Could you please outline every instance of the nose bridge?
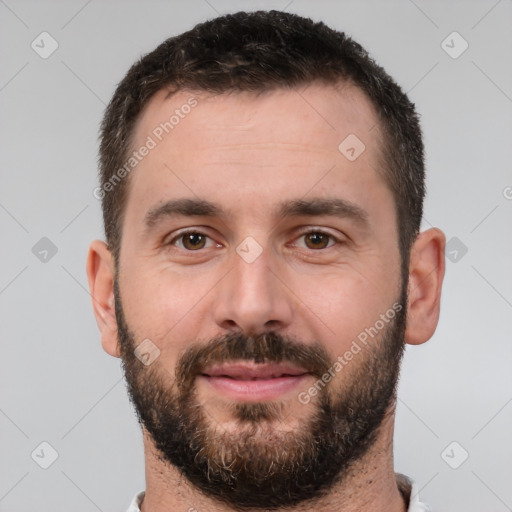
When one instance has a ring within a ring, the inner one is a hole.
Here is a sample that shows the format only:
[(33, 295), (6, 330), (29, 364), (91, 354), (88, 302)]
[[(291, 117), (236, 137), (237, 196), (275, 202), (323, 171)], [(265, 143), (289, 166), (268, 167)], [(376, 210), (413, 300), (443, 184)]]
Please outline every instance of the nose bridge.
[(285, 288), (275, 274), (276, 263), (272, 261), (268, 250), (263, 249), (255, 240), (248, 236), (237, 248), (232, 257), (232, 270), (223, 281), (220, 291), (215, 301), (215, 321), (222, 327), (231, 330), (236, 327), (245, 332), (259, 332), (283, 327), (289, 324), (291, 319), (291, 304)]

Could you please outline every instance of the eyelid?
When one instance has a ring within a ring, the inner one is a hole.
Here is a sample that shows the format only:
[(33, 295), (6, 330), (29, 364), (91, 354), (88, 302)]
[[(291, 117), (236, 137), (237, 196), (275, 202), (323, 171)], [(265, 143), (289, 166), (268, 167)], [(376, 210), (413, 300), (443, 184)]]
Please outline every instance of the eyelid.
[[(176, 242), (181, 239), (188, 234), (198, 234), (205, 237), (209, 239), (218, 245), (218, 244), (211, 236), (204, 232), (204, 228), (184, 228), (183, 230), (179, 231), (173, 235), (171, 239), (167, 243), (164, 238), (163, 246), (170, 246), (177, 247)], [(194, 251), (189, 250), (178, 247), (178, 248), (190, 253), (195, 252), (199, 252), (203, 249), (199, 249)]]
[(295, 241), (300, 238), (307, 234), (312, 233), (320, 233), (329, 236), (335, 243), (323, 249), (318, 249), (316, 250), (312, 249), (308, 249), (315, 252), (320, 252), (339, 244), (344, 242), (342, 238), (335, 235), (331, 232), (323, 228), (310, 226), (299, 232), (299, 234), (295, 237)]

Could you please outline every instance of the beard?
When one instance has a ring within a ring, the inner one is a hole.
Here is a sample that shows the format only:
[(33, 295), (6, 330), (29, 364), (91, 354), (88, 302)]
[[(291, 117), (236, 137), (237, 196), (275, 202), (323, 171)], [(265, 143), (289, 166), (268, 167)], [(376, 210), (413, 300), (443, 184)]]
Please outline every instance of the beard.
[[(294, 427), (285, 429), (287, 404), (284, 400), (258, 403), (231, 402), (222, 406), (232, 420), (228, 426), (208, 412), (209, 406), (198, 399), (196, 387), (197, 377), (208, 365), (230, 361), (248, 361), (258, 363), (290, 363), (299, 365), (320, 381), (334, 363), (320, 343), (303, 343), (272, 331), (251, 337), (238, 333), (231, 333), (201, 344), (192, 344), (179, 358), (174, 372), (169, 372), (156, 361), (145, 367), (135, 355), (135, 337), (125, 320), (117, 277), (114, 281), (115, 307), (122, 364), (129, 394), (140, 423), (150, 435), (162, 463), (174, 466), (200, 492), (235, 509), (277, 509), (323, 498), (335, 484), (342, 484), (355, 463), (361, 460), (376, 441), (380, 427), (387, 413), (394, 403), (401, 359), (403, 355), (407, 297), (407, 282), (403, 283), (399, 303), (403, 306), (374, 339), (360, 350), (342, 373), (349, 371), (343, 378), (332, 379), (304, 409), (304, 414), (289, 413)], [(340, 380), (342, 385), (337, 389), (332, 386)]]

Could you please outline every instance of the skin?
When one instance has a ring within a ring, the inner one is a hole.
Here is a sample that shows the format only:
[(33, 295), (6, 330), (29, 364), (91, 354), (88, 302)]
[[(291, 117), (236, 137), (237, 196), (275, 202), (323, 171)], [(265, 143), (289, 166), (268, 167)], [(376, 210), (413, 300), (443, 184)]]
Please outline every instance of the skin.
[[(164, 90), (153, 96), (137, 123), (133, 146), (138, 149), (155, 128), (194, 96), (199, 104), (139, 163), (131, 175), (120, 257), (119, 282), (126, 318), (139, 343), (148, 337), (160, 348), (159, 368), (167, 369), (171, 386), (177, 359), (190, 343), (204, 342), (233, 330), (249, 335), (272, 329), (305, 341), (317, 340), (334, 360), (348, 350), (352, 341), (391, 307), (398, 294), (401, 276), (395, 206), (391, 191), (378, 173), (380, 136), (377, 115), (363, 93), (350, 85), (337, 89), (322, 85), (311, 85), (298, 91), (277, 90), (258, 96), (247, 93), (212, 95), (184, 90), (167, 99)], [(358, 464), (355, 471), (314, 508), (320, 512), (342, 510), (406, 511), (395, 481), (393, 466), (394, 407), (381, 426), (376, 443)], [(445, 235), (433, 227), (419, 234), (410, 253), (406, 342), (415, 346), (431, 338), (438, 323), (444, 267)], [(190, 509), (217, 511), (230, 510), (198, 493), (175, 469), (159, 461), (150, 437), (145, 430), (146, 492), (142, 512)], [(90, 246), (86, 270), (104, 351), (113, 356), (120, 357), (113, 296), (114, 261), (104, 242), (96, 239)], [(272, 209), (284, 199), (341, 198), (356, 204), (367, 213), (369, 227), (364, 230), (351, 219), (326, 216), (279, 219)], [(206, 199), (224, 207), (225, 218), (181, 217), (167, 219), (148, 234), (143, 229), (145, 212), (167, 200), (178, 198)], [(203, 382), (197, 382), (198, 397), (210, 416), (227, 430), (241, 428), (228, 416), (225, 396)], [(283, 396), (287, 415), (278, 428), (293, 432), (298, 419), (313, 412), (314, 400), (306, 406), (295, 399), (298, 389)], [(184, 249), (182, 240), (166, 246), (184, 228), (194, 228), (209, 237), (205, 248), (194, 251)], [(353, 163), (338, 151), (338, 146), (349, 134), (356, 134), (367, 148)], [(264, 250), (254, 262), (248, 264), (235, 250), (248, 235), (254, 238)], [(322, 249), (308, 247), (304, 233), (321, 230), (339, 239)], [(341, 389), (357, 364), (357, 356), (332, 382), (332, 390)], [(313, 377), (303, 386), (307, 389), (314, 381)]]

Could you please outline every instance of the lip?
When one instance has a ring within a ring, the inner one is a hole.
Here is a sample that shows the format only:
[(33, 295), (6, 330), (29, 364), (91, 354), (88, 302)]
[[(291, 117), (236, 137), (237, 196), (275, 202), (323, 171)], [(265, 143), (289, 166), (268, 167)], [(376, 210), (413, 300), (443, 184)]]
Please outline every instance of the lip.
[(260, 380), (276, 378), (284, 376), (290, 376), (294, 377), (308, 373), (305, 369), (294, 365), (277, 363), (272, 364), (247, 362), (242, 362), (238, 363), (224, 363), (220, 365), (216, 365), (205, 370), (202, 374), (211, 377), (227, 377), (238, 380)]
[(199, 379), (204, 380), (217, 391), (235, 400), (248, 401), (257, 401), (277, 399), (283, 395), (292, 391), (302, 383), (310, 374), (303, 368), (287, 364), (272, 364), (244, 362), (245, 363), (226, 363), (208, 368), (199, 375)]

